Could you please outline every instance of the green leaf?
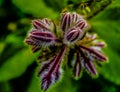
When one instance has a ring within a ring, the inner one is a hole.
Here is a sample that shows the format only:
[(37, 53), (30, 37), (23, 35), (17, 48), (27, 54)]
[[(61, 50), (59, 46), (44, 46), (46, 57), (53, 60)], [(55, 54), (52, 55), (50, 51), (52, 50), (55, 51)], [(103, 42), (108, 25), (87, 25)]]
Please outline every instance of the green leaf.
[(103, 75), (106, 79), (111, 81), (115, 83), (120, 85), (120, 74), (119, 76), (120, 68), (120, 58), (118, 54), (114, 51), (111, 49), (107, 47), (105, 50), (104, 50), (107, 55), (109, 59), (109, 62), (105, 64), (101, 67), (99, 69), (99, 73)]
[(40, 81), (38, 77), (37, 78), (37, 73), (35, 72), (37, 72), (36, 70), (32, 77), (30, 84), (28, 87), (27, 92), (41, 92), (40, 89)]
[[(69, 0), (44, 0), (44, 1), (46, 4), (47, 5), (51, 7), (55, 10), (61, 12), (61, 10), (67, 5), (67, 1)], [(57, 7), (57, 8), (56, 9), (56, 7)]]
[(111, 47), (111, 49), (115, 50), (118, 54), (120, 50), (120, 46), (119, 48), (120, 44), (119, 42), (120, 40), (120, 26), (119, 28), (120, 21), (114, 21), (110, 20), (112, 21), (101, 21), (95, 22), (95, 20), (92, 24), (92, 30), (96, 31), (99, 35), (102, 39), (103, 37), (103, 40), (105, 40), (107, 44)]
[(112, 4), (110, 6), (111, 8), (116, 7), (120, 7), (120, 0), (112, 0)]
[(0, 82), (0, 92), (13, 92), (11, 90), (11, 86), (9, 82)]
[(9, 44), (9, 43), (14, 45), (14, 47), (18, 47), (23, 46), (23, 38), (19, 36), (18, 36), (15, 34), (9, 34), (4, 41), (5, 44)]
[(69, 0), (73, 3), (69, 5), (67, 5), (69, 6), (65, 8), (66, 11), (66, 9), (70, 11), (75, 11), (81, 15), (82, 15), (89, 19), (93, 17), (97, 14), (102, 11), (113, 2), (110, 0), (78, 0), (80, 1), (76, 0)]
[(3, 3), (3, 0), (0, 0), (0, 8)]
[(32, 64), (38, 55), (39, 54), (41, 53), (34, 53), (34, 55), (31, 51), (30, 53), (30, 49), (24, 49), (16, 53), (16, 55), (14, 55), (14, 56), (10, 58), (6, 61), (5, 62), (0, 68), (0, 82), (9, 80), (20, 76), (25, 72), (28, 66)]
[(57, 13), (50, 8), (46, 6), (44, 2), (42, 1), (44, 0), (12, 0), (12, 1), (20, 10), (21, 8), (21, 12), (22, 11), (25, 13), (31, 14), (38, 17), (48, 17), (55, 18), (57, 15)]
[[(90, 30), (97, 32), (101, 39), (102, 38), (107, 44), (107, 46), (104, 51), (105, 51), (105, 52), (109, 59), (109, 63), (106, 64), (99, 68), (100, 73), (107, 79), (115, 83), (120, 85), (120, 80), (119, 76), (120, 66), (119, 68), (120, 62), (120, 56), (119, 58), (120, 52), (119, 54), (120, 50), (120, 42), (119, 44), (120, 38), (120, 26), (119, 28), (120, 20), (120, 16), (119, 18), (120, 14), (120, 6), (119, 8), (117, 4), (117, 7), (115, 6), (114, 5), (115, 2), (112, 4), (103, 11), (96, 16), (92, 19), (90, 20), (92, 27), (92, 29)], [(116, 0), (116, 5), (118, 2), (118, 0)]]
[(0, 42), (0, 56), (1, 54), (4, 49), (5, 44), (2, 42)]

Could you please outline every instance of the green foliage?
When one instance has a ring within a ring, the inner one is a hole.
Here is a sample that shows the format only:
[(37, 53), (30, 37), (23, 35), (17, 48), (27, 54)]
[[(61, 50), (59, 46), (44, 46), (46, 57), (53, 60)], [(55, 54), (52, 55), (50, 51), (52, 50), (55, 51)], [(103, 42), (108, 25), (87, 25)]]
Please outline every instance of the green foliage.
[(113, 2), (110, 0), (79, 0), (81, 1), (75, 0), (69, 0), (73, 3), (67, 6), (69, 7), (64, 8), (69, 11), (75, 11), (81, 15), (82, 15), (88, 18), (92, 18), (93, 17), (104, 9)]
[[(107, 48), (105, 49), (106, 55), (107, 55), (109, 59), (109, 63), (105, 64), (101, 69), (100, 67), (100, 73), (106, 78), (111, 81), (117, 84), (120, 84), (120, 80), (119, 76), (120, 66), (119, 68), (120, 62), (120, 52), (119, 54), (120, 50), (120, 46), (119, 48), (120, 44), (119, 42), (120, 40), (120, 26), (119, 28), (120, 20), (120, 13), (119, 9), (120, 5), (119, 6), (117, 5), (117, 7), (113, 7), (115, 2), (108, 7), (102, 12), (97, 16), (92, 19), (91, 20), (92, 27), (93, 31), (96, 31), (98, 33), (101, 38), (105, 40), (107, 44)], [(118, 0), (117, 0), (117, 4), (118, 3)]]
[[(119, 73), (120, 69), (119, 65), (120, 65), (120, 26), (119, 28), (120, 22), (120, 0), (11, 0), (13, 5), (12, 6), (13, 8), (17, 8), (21, 11), (19, 16), (22, 15), (19, 19), (18, 15), (16, 20), (11, 19), (12, 14), (8, 15), (5, 15), (6, 13), (4, 8), (8, 5), (1, 9), (3, 13), (0, 17), (1, 21), (5, 16), (5, 20), (1, 22), (1, 29), (5, 25), (6, 28), (2, 30), (3, 34), (1, 32), (0, 34), (0, 92), (17, 92), (12, 90), (15, 89), (16, 85), (15, 83), (12, 84), (13, 79), (17, 79), (15, 81), (22, 84), (21, 80), (27, 82), (28, 84), (27, 89), (23, 86), (21, 86), (21, 88), (25, 88), (25, 92), (41, 92), (40, 87), (40, 81), (38, 76), (37, 78), (37, 73), (38, 69), (33, 69), (35, 73), (31, 73), (31, 79), (27, 81), (26, 80), (22, 80), (21, 77), (25, 77), (24, 74), (26, 74), (29, 66), (31, 66), (36, 59), (40, 53), (41, 52), (35, 53), (33, 54), (30, 49), (30, 48), (25, 46), (23, 42), (25, 36), (28, 29), (24, 28), (23, 24), (22, 26), (17, 22), (27, 17), (27, 13), (33, 17), (37, 18), (37, 17), (41, 18), (46, 17), (54, 19), (58, 16), (59, 16), (58, 12), (62, 12), (60, 11), (70, 3), (68, 2), (72, 2), (72, 7), (73, 11), (75, 11), (79, 12), (80, 10), (79, 3), (85, 1), (85, 2), (92, 1), (101, 1), (99, 2), (92, 2), (92, 4), (88, 5), (87, 12), (86, 14), (91, 25), (91, 31), (96, 32), (98, 33), (99, 37), (103, 39), (107, 43), (107, 47), (103, 50), (108, 57), (109, 62), (102, 65), (102, 67), (97, 67), (99, 75), (101, 75), (96, 79), (94, 79), (87, 75), (87, 77), (83, 74), (81, 78), (77, 81), (73, 80), (70, 76), (70, 71), (64, 72), (63, 79), (58, 83), (51, 88), (48, 92), (77, 92), (82, 91), (80, 92), (85, 92), (84, 89), (88, 92), (87, 87), (89, 89), (93, 89), (92, 92), (94, 90), (94, 86), (99, 85), (103, 85), (99, 88), (102, 89), (95, 92), (120, 92), (116, 90), (118, 89), (119, 91), (120, 82)], [(16, 28), (14, 32), (8, 32), (7, 27), (9, 23), (3, 23), (7, 21), (8, 22), (13, 22), (16, 24)], [(0, 7), (2, 6), (5, 1), (6, 0), (0, 0)], [(108, 3), (108, 1), (112, 1), (112, 4)], [(26, 25), (30, 25), (29, 21), (28, 23), (27, 21)], [(4, 33), (5, 37), (2, 38), (2, 37)], [(75, 7), (73, 9), (73, 6), (77, 6)], [(30, 19), (27, 20), (31, 20), (31, 17)], [(103, 76), (103, 78), (100, 77)], [(105, 1), (106, 3), (103, 2)]]
[(11, 90), (11, 88), (9, 82), (1, 82), (0, 85), (0, 92), (10, 92)]
[[(40, 92), (40, 87), (39, 83), (40, 85), (40, 80), (39, 79), (36, 75), (38, 74), (35, 72), (32, 77), (32, 79), (27, 90), (27, 92), (33, 92), (34, 89), (34, 92)], [(36, 70), (37, 70), (37, 69), (36, 68)]]
[(3, 2), (3, 0), (0, 0), (0, 8)]
[[(44, 1), (46, 4), (47, 5), (51, 7), (56, 11), (62, 12), (60, 11), (67, 5), (67, 1), (69, 0), (44, 0)], [(57, 8), (56, 9), (56, 7), (57, 7)]]
[(0, 69), (1, 76), (0, 77), (0, 83), (2, 81), (6, 81), (20, 76), (20, 75), (24, 73), (28, 66), (32, 64), (36, 57), (37, 55), (38, 57), (38, 52), (37, 54), (33, 54), (32, 51), (31, 53), (29, 49), (24, 49), (22, 50), (17, 53), (15, 53), (17, 54), (7, 60), (6, 63), (3, 64)]
[(25, 13), (32, 14), (33, 16), (40, 17), (48, 17), (55, 18), (57, 15), (57, 13), (50, 8), (46, 6), (44, 2), (42, 1), (44, 0), (12, 0), (15, 5)]

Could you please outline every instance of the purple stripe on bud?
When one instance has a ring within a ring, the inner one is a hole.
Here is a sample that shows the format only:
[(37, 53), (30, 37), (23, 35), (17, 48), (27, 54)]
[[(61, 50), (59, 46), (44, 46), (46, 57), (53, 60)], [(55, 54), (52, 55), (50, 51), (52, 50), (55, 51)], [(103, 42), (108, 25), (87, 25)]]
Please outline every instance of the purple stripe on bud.
[[(27, 38), (25, 39), (25, 43), (27, 43), (29, 45), (36, 46), (34, 47), (38, 46), (39, 47), (45, 45), (45, 46), (52, 45), (49, 43), (50, 44), (46, 44), (44, 41), (44, 43), (35, 39)], [(34, 48), (33, 51), (34, 53)]]
[(79, 40), (82, 36), (83, 34), (81, 29), (75, 28), (73, 28), (69, 30), (65, 33), (65, 38), (66, 42), (75, 42)]
[(33, 53), (38, 52), (36, 51), (40, 50), (40, 47), (36, 46), (33, 46), (32, 49)]
[(45, 18), (41, 21), (43, 21), (43, 23), (49, 26), (51, 25), (51, 22), (46, 18)]
[(71, 14), (72, 18), (72, 23), (76, 23), (75, 24), (80, 20), (83, 19), (83, 16), (78, 15), (76, 12), (74, 12)]
[(43, 64), (40, 71), (39, 70), (39, 75), (41, 79), (41, 88), (42, 90), (46, 90), (52, 85), (58, 81), (58, 78), (59, 80), (61, 75), (60, 66), (61, 62), (66, 50), (66, 47), (63, 47), (59, 53), (51, 60), (50, 61)]
[(47, 38), (48, 37), (53, 38), (54, 36), (51, 32), (47, 32), (46, 30), (46, 32), (34, 31), (34, 33), (33, 31), (31, 35), (42, 36)]
[(91, 62), (89, 58), (88, 60), (85, 64), (85, 67), (91, 74), (96, 75), (97, 75), (97, 72), (94, 65), (92, 61)]
[(82, 68), (80, 61), (81, 63), (80, 58), (80, 56), (78, 52), (77, 55), (75, 63), (74, 70), (73, 70), (75, 78), (78, 79), (79, 76), (81, 72), (81, 68)]
[(25, 44), (26, 43), (29, 45), (38, 46), (34, 44), (37, 44), (35, 43), (37, 42), (33, 41), (34, 40), (30, 38), (26, 38), (25, 40)]
[(64, 30), (64, 32), (68, 30), (70, 28), (71, 22), (71, 17), (70, 13), (65, 13), (62, 15), (61, 24), (61, 28), (63, 32)]
[(86, 70), (87, 68), (87, 71), (94, 75), (97, 75), (97, 72), (93, 63), (88, 57), (86, 57), (82, 50), (79, 48), (79, 52), (82, 57), (83, 57), (84, 61), (84, 66)]
[(98, 42), (100, 43), (97, 43), (94, 45), (102, 48), (105, 46), (105, 42)]
[(44, 44), (48, 45), (52, 45), (54, 43), (55, 39), (56, 39), (52, 33), (46, 31), (46, 32), (35, 31), (35, 32), (30, 33), (30, 35), (29, 35), (31, 39), (33, 39), (39, 42), (39, 45), (46, 45)]
[(74, 12), (73, 13), (67, 12), (62, 14), (61, 23), (61, 28), (64, 32), (68, 30), (72, 27), (80, 27), (78, 28), (83, 29), (87, 27), (88, 26), (86, 22), (83, 17), (84, 16), (81, 16)]
[(40, 20), (33, 20), (33, 26), (37, 29), (42, 30), (40, 29), (49, 30), (49, 29), (46, 25), (46, 24)]
[(91, 48), (90, 48), (83, 46), (79, 46), (86, 50), (98, 57), (101, 61), (106, 61), (107, 60), (106, 56), (105, 56), (100, 52)]
[(47, 31), (38, 31), (34, 30), (29, 33), (29, 37), (27, 38), (26, 38), (25, 42), (30, 45), (37, 46), (49, 46), (55, 44), (57, 41), (57, 39), (51, 32)]
[(72, 22), (75, 23), (78, 21), (79, 15), (74, 12), (72, 14)]
[(87, 25), (86, 21), (82, 19), (83, 20), (81, 20), (76, 23), (76, 27), (80, 27), (78, 28), (83, 29), (87, 27)]

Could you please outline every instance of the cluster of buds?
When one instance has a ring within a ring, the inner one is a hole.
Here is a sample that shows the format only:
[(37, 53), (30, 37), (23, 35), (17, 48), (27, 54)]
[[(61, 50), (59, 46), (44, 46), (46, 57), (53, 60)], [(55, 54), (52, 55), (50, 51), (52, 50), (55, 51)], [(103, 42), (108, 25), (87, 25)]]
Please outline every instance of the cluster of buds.
[[(106, 56), (102, 53), (101, 49), (105, 46), (105, 43), (100, 41), (97, 37), (97, 35), (88, 33), (87, 29), (88, 31), (89, 26), (84, 17), (74, 12), (70, 13), (71, 12), (66, 12), (61, 15), (61, 20), (59, 24), (61, 24), (59, 26), (57, 25), (52, 21), (46, 18), (41, 20), (33, 20), (33, 27), (29, 33), (27, 39), (26, 37), (25, 41), (27, 44), (32, 46), (32, 51), (35, 52), (41, 49), (43, 52), (43, 54), (39, 56), (38, 60), (39, 59), (41, 63), (40, 72), (39, 70), (38, 76), (40, 77), (41, 83), (41, 88), (42, 90), (46, 90), (60, 79), (62, 75), (62, 71), (61, 66), (62, 62), (68, 62), (64, 64), (68, 64), (69, 67), (72, 68), (73, 71), (72, 71), (75, 78), (78, 79), (81, 73), (81, 70), (84, 69), (93, 75), (97, 75), (97, 73), (96, 69), (94, 65), (95, 61), (99, 62), (108, 60), (107, 59)], [(64, 59), (66, 55), (67, 59), (62, 60)]]

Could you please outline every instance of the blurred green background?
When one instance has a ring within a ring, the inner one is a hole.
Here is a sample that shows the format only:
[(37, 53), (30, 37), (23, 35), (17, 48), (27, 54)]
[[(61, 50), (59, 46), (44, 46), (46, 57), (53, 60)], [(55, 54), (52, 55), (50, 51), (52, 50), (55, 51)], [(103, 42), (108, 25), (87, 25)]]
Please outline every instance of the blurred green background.
[[(120, 0), (0, 0), (0, 92), (41, 92), (40, 87), (40, 82), (38, 77), (37, 76), (37, 70), (39, 69), (39, 65), (37, 64), (36, 59), (39, 53), (39, 52), (34, 54), (32, 53), (30, 48), (24, 44), (24, 37), (25, 39), (27, 33), (31, 27), (31, 21), (32, 19), (43, 18), (47, 17), (48, 18), (55, 19), (55, 20), (59, 19), (60, 15), (59, 15), (62, 10), (67, 8), (73, 11), (77, 11), (79, 13), (83, 12), (82, 13), (88, 16), (88, 20), (91, 25), (91, 31), (96, 32), (98, 33), (99, 37), (103, 39), (107, 44), (107, 46), (104, 50), (109, 59), (109, 63), (104, 63), (101, 67), (97, 66), (97, 69), (100, 75), (96, 78), (91, 77), (88, 73), (84, 72), (83, 73), (82, 77), (78, 80), (74, 80), (70, 75), (69, 71), (65, 71), (64, 70), (63, 79), (47, 91), (50, 92), (120, 92), (120, 25)], [(80, 6), (85, 4), (80, 2), (85, 2), (83, 1), (88, 2), (86, 7), (82, 7)]]

